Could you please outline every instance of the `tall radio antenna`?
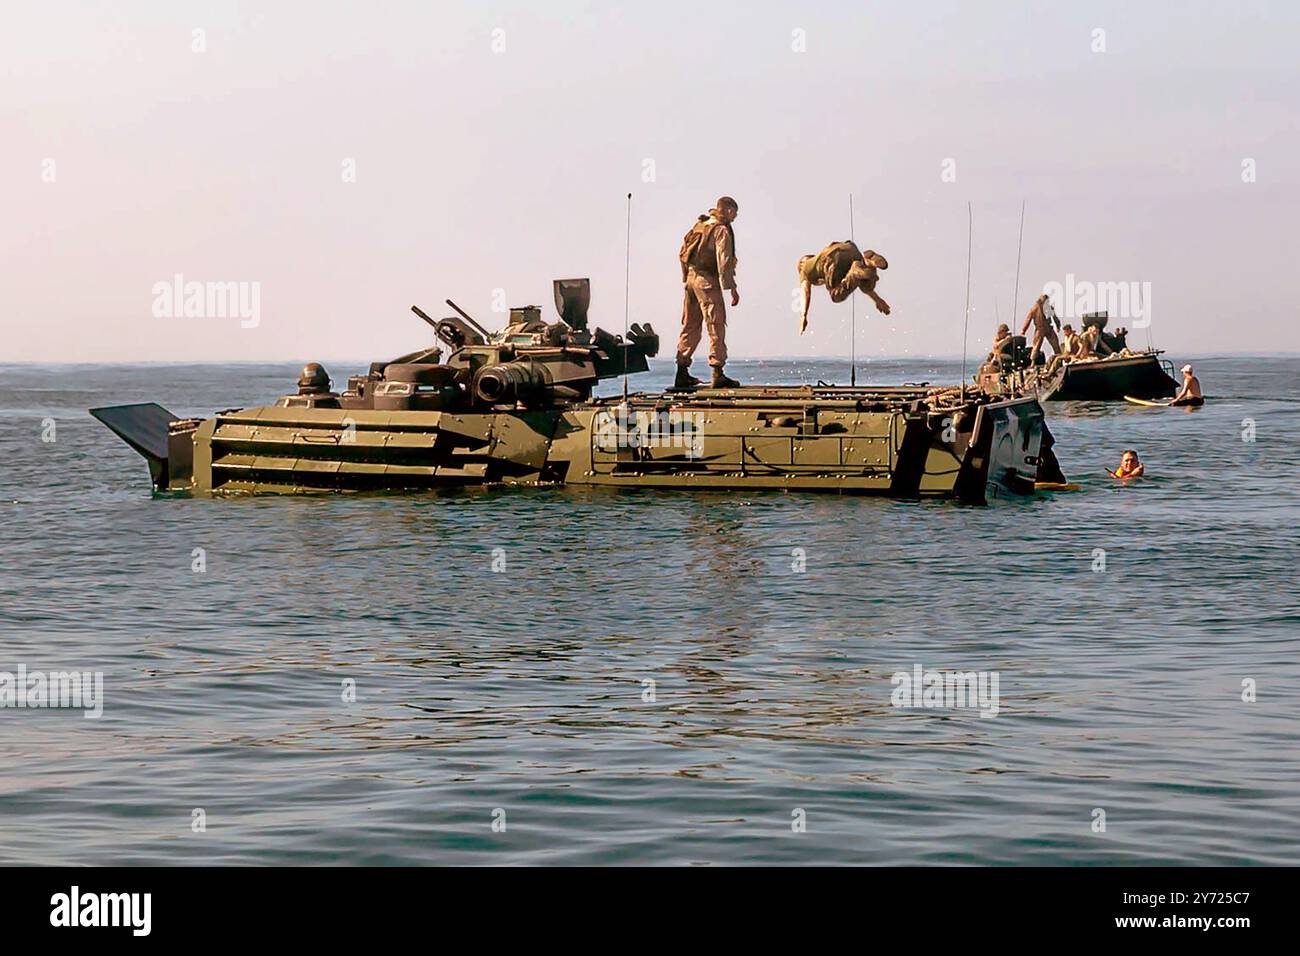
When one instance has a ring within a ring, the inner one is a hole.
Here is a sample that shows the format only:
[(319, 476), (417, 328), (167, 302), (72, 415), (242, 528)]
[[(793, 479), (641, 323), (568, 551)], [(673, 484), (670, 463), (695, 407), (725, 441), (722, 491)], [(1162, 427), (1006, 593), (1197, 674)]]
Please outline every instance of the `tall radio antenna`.
[(627, 369), (628, 359), (626, 350), (629, 332), (630, 300), (630, 238), (632, 193), (628, 192), (626, 199), (627, 204), (626, 215), (625, 277), (625, 319), (623, 341), (624, 348), (623, 353), (624, 372), (623, 377), (623, 397), (625, 404), (628, 396), (628, 373)]
[(1018, 304), (1018, 288), (1021, 264), (1021, 253), (1023, 241), (1023, 231), (1026, 201), (1022, 198), (1022, 207), (1020, 221), (1018, 247), (1015, 280), (1011, 318), (1014, 323), (1018, 314), (1017, 310)]
[(973, 240), (973, 214), (971, 202), (968, 200), (968, 256), (966, 286), (966, 297), (963, 330), (963, 346), (961, 380), (961, 397), (963, 402), (965, 401), (967, 344), (967, 334), (969, 322), (970, 302), (971, 267)]
[[(856, 296), (851, 294), (851, 386), (856, 386)], [(849, 193), (850, 229), (851, 242), (856, 245), (854, 222), (855, 218), (854, 213), (853, 194)]]
[[(1150, 323), (1150, 316), (1143, 312), (1143, 316), (1146, 323), (1146, 334), (1148, 346), (1148, 351), (1153, 350)], [(1139, 276), (1137, 295), (1139, 302), (1141, 299), (1142, 281)]]

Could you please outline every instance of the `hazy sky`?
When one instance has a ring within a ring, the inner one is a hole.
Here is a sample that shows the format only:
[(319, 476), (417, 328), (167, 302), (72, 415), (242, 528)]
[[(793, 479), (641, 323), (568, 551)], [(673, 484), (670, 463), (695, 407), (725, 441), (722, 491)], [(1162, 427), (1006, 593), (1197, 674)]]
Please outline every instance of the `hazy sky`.
[[(625, 194), (633, 191), (631, 320), (652, 322), (669, 345), (680, 320), (681, 286), (676, 254), (683, 233), (721, 192), (737, 197), (740, 308), (731, 311), (731, 352), (738, 356), (847, 356), (850, 308), (815, 290), (809, 335), (799, 339), (792, 305), (796, 258), (849, 235), (847, 195), (855, 194), (857, 240), (890, 260), (878, 290), (894, 308), (886, 318), (857, 298), (860, 355), (956, 355), (961, 349), (968, 199), (974, 209), (971, 353), (985, 348), (996, 314), (1010, 318), (1020, 201), (1027, 201), (1018, 313), (1045, 282), (1150, 282), (1153, 342), (1178, 354), (1300, 349), (1295, 283), (1300, 182), (1300, 3), (908, 2), (583, 3), (463, 2), (41, 3), (7, 5), (0, 40), (0, 360), (384, 359), (428, 343), (428, 329), (407, 311), (413, 302), (440, 317), (450, 296), (492, 328), (495, 289), (509, 305), (540, 304), (552, 319), (551, 278), (590, 275), (595, 323), (623, 330)], [(257, 283), (259, 324), (245, 329), (238, 317), (155, 316), (156, 283), (185, 281)]]

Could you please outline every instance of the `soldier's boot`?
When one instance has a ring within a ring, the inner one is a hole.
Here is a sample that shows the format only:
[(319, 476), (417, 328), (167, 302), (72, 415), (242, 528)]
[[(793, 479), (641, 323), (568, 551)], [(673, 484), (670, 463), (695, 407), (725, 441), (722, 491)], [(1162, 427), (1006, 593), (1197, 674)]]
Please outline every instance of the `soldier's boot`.
[(678, 389), (692, 389), (697, 387), (702, 384), (701, 380), (690, 375), (688, 370), (689, 366), (678, 364), (673, 388)]
[(714, 366), (712, 369), (712, 375), (711, 388), (734, 388), (739, 387), (739, 382), (725, 375), (722, 366)]

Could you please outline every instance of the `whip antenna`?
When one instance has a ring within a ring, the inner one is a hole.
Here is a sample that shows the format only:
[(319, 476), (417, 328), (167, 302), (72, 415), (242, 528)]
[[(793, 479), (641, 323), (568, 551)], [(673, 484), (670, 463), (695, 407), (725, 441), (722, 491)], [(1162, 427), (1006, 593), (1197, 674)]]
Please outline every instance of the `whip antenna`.
[(965, 313), (963, 328), (963, 347), (961, 381), (961, 400), (965, 402), (967, 343), (967, 333), (969, 321), (969, 313), (971, 273), (971, 263), (973, 243), (973, 214), (971, 204), (968, 200), (968, 254)]
[(630, 297), (630, 234), (632, 194), (630, 191), (627, 195), (626, 226), (625, 277), (625, 302), (624, 353), (623, 396), (625, 403), (628, 395), (628, 375), (627, 368), (628, 360), (626, 348), (629, 333)]
[[(1152, 342), (1150, 324), (1150, 316), (1144, 314), (1144, 318), (1147, 323), (1146, 330), (1146, 334), (1148, 345), (1148, 351), (1151, 351), (1153, 347)], [(1142, 281), (1139, 276), (1137, 295), (1138, 300), (1141, 301)]]
[[(851, 386), (856, 386), (856, 296), (851, 295)], [(853, 194), (849, 193), (850, 229), (851, 241), (856, 245), (854, 226), (854, 217)]]
[(1021, 263), (1021, 254), (1023, 239), (1023, 231), (1025, 211), (1025, 200), (1022, 199), (1022, 208), (1020, 222), (1015, 281), (1015, 285), (1013, 293), (1013, 303), (1011, 316), (1014, 323), (1018, 314), (1017, 310), (1018, 304), (1018, 287)]

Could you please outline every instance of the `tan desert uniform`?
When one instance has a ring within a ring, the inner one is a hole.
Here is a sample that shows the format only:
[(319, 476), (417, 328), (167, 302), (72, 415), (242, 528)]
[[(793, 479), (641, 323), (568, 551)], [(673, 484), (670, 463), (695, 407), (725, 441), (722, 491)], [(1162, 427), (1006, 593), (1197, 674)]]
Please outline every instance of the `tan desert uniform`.
[(1031, 356), (1037, 353), (1044, 339), (1051, 344), (1055, 353), (1059, 354), (1062, 350), (1053, 323), (1044, 309), (1044, 302), (1050, 300), (1040, 300), (1035, 302), (1028, 315), (1021, 333), (1023, 336), (1032, 322), (1034, 332), (1030, 352)]
[(707, 328), (710, 345), (708, 364), (716, 368), (724, 366), (727, 360), (726, 337), (726, 309), (722, 290), (734, 289), (736, 263), (734, 237), (731, 227), (712, 217), (703, 217), (693, 229), (703, 234), (684, 268), (685, 291), (682, 327), (676, 354), (678, 366), (689, 365), (693, 354), (700, 341), (703, 328)]
[(879, 275), (865, 267), (862, 253), (854, 242), (848, 241), (831, 243), (818, 254), (801, 257), (798, 264), (799, 278), (815, 286), (825, 285), (833, 302), (840, 303), (861, 287), (865, 291), (873, 290)]

